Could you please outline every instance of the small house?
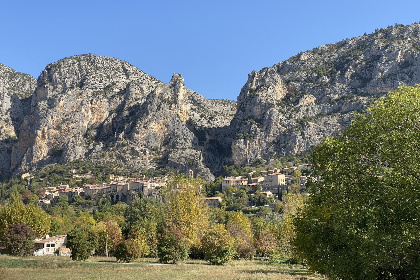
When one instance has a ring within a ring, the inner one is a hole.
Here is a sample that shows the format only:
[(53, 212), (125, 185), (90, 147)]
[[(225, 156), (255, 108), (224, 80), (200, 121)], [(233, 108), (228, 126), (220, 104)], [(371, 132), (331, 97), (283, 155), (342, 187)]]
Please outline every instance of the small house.
[(66, 242), (67, 235), (60, 235), (49, 237), (47, 234), (46, 238), (42, 239), (37, 239), (34, 241), (35, 245), (35, 249), (34, 254), (36, 256), (50, 255), (54, 255), (59, 249), (59, 247), (64, 246)]

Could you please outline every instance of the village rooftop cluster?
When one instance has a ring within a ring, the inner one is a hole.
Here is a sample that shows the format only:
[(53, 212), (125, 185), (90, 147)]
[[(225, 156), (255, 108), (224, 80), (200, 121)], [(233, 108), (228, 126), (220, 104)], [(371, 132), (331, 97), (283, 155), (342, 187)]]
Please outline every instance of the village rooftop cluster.
[[(96, 198), (105, 196), (109, 196), (114, 203), (121, 201), (129, 203), (139, 197), (151, 197), (160, 198), (159, 189), (164, 188), (169, 178), (167, 177), (146, 179), (144, 178), (129, 178), (121, 176), (115, 176), (109, 175), (110, 182), (106, 182), (99, 184), (85, 184), (81, 187), (70, 187), (66, 184), (60, 185), (56, 187), (49, 187), (45, 189), (45, 193), (43, 197), (39, 199), (39, 206), (49, 205), (59, 197), (65, 195), (71, 200), (76, 196), (80, 196), (86, 198)], [(248, 177), (241, 176), (233, 177), (225, 177), (222, 182), (222, 192), (228, 186), (232, 186), (237, 188), (248, 187), (255, 190), (259, 185), (261, 188), (261, 193), (268, 197), (278, 197), (280, 191), (285, 190), (292, 185), (293, 174), (295, 170), (308, 170), (312, 167), (306, 164), (283, 169), (281, 174), (279, 169), (261, 171), (259, 177), (251, 177), (255, 172), (251, 172)], [(208, 197), (204, 199), (211, 206), (219, 206), (222, 199), (221, 197)], [(300, 176), (300, 187), (304, 186), (308, 176)], [(72, 174), (74, 177), (79, 178), (89, 175)], [(192, 177), (193, 173), (190, 171), (188, 175)]]

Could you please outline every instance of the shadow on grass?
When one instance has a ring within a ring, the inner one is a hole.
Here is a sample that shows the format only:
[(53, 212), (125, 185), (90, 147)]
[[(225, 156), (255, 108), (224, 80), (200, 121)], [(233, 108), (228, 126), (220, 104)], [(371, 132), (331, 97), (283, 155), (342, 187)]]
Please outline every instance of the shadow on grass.
[(261, 274), (276, 273), (280, 273), (289, 275), (294, 276), (307, 276), (311, 274), (310, 272), (300, 269), (295, 269), (282, 268), (278, 269), (267, 269), (247, 270), (243, 270), (244, 273), (255, 274)]
[(100, 260), (97, 262), (102, 263), (119, 263), (115, 260)]

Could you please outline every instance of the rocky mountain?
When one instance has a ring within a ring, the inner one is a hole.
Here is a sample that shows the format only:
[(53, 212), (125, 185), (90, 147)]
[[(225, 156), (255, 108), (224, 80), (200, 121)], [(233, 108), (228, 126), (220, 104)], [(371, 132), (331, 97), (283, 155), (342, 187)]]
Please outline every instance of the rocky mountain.
[(181, 74), (175, 74), (168, 85), (146, 74), (128, 63), (112, 58), (89, 54), (66, 58), (47, 66), (38, 79), (37, 86), (32, 96), (30, 112), (21, 125), (18, 142), (13, 148), (11, 156), (11, 170), (27, 170), (55, 162), (62, 163), (79, 159), (89, 159), (95, 161), (112, 161), (124, 166), (138, 168), (154, 168), (162, 164), (185, 171), (192, 169), (199, 176), (209, 179), (213, 177), (209, 169), (203, 162), (202, 149), (194, 131), (203, 129), (228, 126), (235, 112), (235, 103), (227, 101), (207, 100), (193, 91), (186, 89)]
[(20, 73), (0, 63), (0, 174), (9, 172), (10, 168), (10, 156), (13, 144), (16, 142), (19, 131), (19, 128), (25, 116), (28, 112), (29, 106), (29, 99), (33, 92), (36, 86), (36, 79), (29, 75)]
[(261, 158), (267, 160), (289, 154), (295, 154), (305, 151), (325, 138), (342, 129), (349, 124), (353, 111), (362, 111), (374, 100), (401, 85), (414, 85), (420, 83), (420, 23), (407, 26), (398, 25), (379, 30), (372, 34), (346, 40), (333, 44), (325, 45), (297, 55), (274, 66), (250, 73), (247, 82), (242, 89), (238, 98), (238, 110), (231, 125), (235, 138), (232, 143), (232, 162), (236, 164), (250, 164)]
[(0, 113), (1, 145), (0, 172), (19, 172), (29, 170), (51, 163), (62, 163), (79, 159), (87, 159), (99, 162), (115, 162), (123, 166), (146, 169), (167, 166), (186, 172), (191, 169), (198, 176), (209, 180), (226, 164), (249, 164), (306, 151), (326, 137), (338, 132), (350, 123), (353, 111), (362, 111), (374, 100), (401, 85), (412, 85), (420, 83), (420, 23), (407, 26), (398, 25), (379, 30), (374, 33), (319, 47), (297, 55), (274, 66), (250, 73), (238, 97), (237, 102), (224, 100), (209, 100), (185, 87), (181, 74), (174, 74), (171, 81), (167, 84), (152, 77), (126, 62), (108, 57), (101, 57), (90, 54), (70, 57), (48, 65), (37, 80), (27, 75), (20, 74), (4, 66), (0, 67)]

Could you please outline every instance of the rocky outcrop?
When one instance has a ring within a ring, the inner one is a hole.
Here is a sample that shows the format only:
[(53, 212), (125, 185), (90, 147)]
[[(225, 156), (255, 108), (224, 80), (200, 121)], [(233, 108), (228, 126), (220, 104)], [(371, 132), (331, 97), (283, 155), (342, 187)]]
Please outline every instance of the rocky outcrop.
[(30, 113), (22, 123), (20, 137), (13, 149), (11, 165), (13, 170), (23, 171), (42, 166), (49, 163), (62, 163), (79, 159), (88, 159), (96, 161), (112, 161), (124, 166), (142, 169), (154, 168), (158, 166), (170, 166), (185, 172), (191, 169), (199, 176), (209, 179), (214, 177), (203, 161), (203, 152), (199, 148), (197, 137), (193, 131), (196, 127), (209, 128), (229, 125), (234, 113), (235, 102), (209, 101), (192, 91), (185, 88), (183, 77), (179, 74), (175, 74), (169, 84), (161, 82), (129, 64), (117, 59), (89, 54), (66, 58), (47, 66), (40, 76), (31, 101)]
[(326, 137), (341, 130), (348, 125), (352, 117), (352, 112), (364, 110), (372, 101), (401, 85), (414, 85), (420, 83), (420, 23), (407, 26), (398, 25), (379, 30), (372, 34), (345, 40), (335, 44), (325, 45), (297, 55), (272, 67), (251, 73), (238, 98), (238, 110), (232, 123), (235, 138), (232, 143), (232, 162), (236, 164), (251, 164), (256, 160), (263, 159), (267, 160), (277, 157), (306, 151)]
[(12, 146), (17, 140), (19, 133), (19, 128), (29, 108), (29, 98), (33, 92), (36, 86), (36, 79), (29, 75), (20, 73), (4, 65), (0, 64), (0, 174), (8, 174), (10, 170), (10, 158)]

